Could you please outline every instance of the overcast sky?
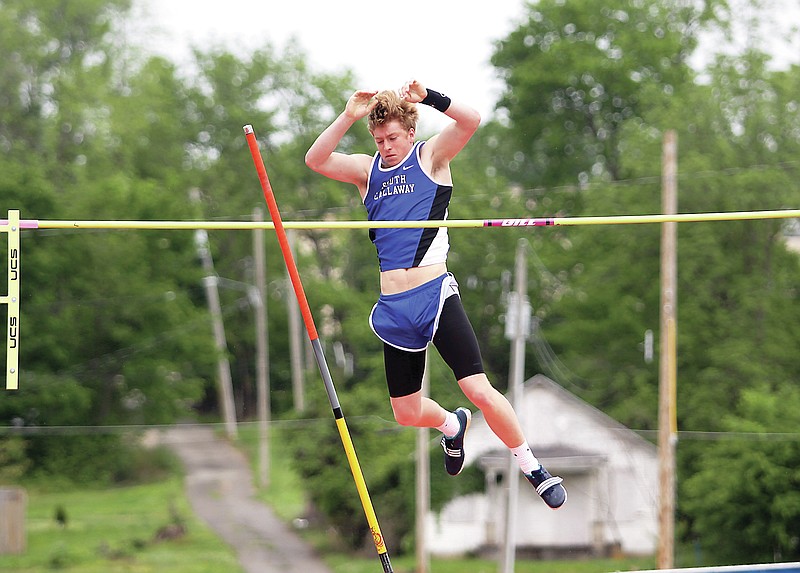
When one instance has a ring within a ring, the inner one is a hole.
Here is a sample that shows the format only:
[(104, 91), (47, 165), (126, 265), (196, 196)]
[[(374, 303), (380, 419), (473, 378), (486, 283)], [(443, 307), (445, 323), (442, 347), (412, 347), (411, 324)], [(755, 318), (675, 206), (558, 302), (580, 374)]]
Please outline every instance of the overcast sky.
[[(308, 56), (312, 71), (337, 72), (348, 68), (354, 71), (361, 87), (368, 89), (396, 88), (413, 76), (426, 85), (473, 104), (487, 119), (491, 114), (502, 86), (495, 78), (489, 62), (495, 41), (504, 37), (520, 22), (524, 13), (523, 0), (411, 0), (378, 3), (356, 0), (133, 0), (137, 33), (148, 48), (180, 61), (187, 58), (191, 47), (221, 45), (234, 52), (244, 54), (270, 43), (281, 50), (290, 37), (295, 37)], [(800, 24), (800, 0), (762, 0), (768, 7), (769, 48), (779, 64), (800, 63), (800, 33), (794, 30), (793, 39), (787, 41), (783, 38)], [(734, 7), (746, 0), (730, 0)]]
[[(147, 33), (149, 48), (180, 58), (185, 57), (191, 45), (221, 45), (249, 52), (269, 42), (280, 49), (294, 36), (308, 56), (313, 71), (335, 72), (352, 69), (363, 89), (388, 89), (400, 87), (406, 79), (417, 78), (425, 85), (465, 100), (488, 118), (502, 88), (488, 64), (494, 41), (510, 32), (522, 13), (522, 0), (498, 0), (494, 3), (474, 0), (405, 0), (401, 2), (375, 2), (347, 0), (226, 0), (211, 2), (207, 0), (134, 0), (140, 30)], [(470, 10), (468, 6), (480, 6), (480, 11)]]

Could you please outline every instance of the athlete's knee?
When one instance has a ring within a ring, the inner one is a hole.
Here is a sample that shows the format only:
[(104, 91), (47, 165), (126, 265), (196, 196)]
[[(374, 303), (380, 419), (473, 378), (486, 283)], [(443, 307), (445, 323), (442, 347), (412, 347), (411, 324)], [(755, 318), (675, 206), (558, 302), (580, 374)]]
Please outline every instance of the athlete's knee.
[(402, 426), (417, 426), (420, 419), (421, 411), (421, 407), (416, 405), (399, 402), (392, 400), (392, 409), (396, 422)]
[(478, 374), (464, 378), (458, 382), (467, 398), (480, 410), (494, 409), (498, 400), (505, 399), (490, 383), (485, 374)]
[(409, 411), (402, 411), (394, 410), (394, 416), (396, 421), (400, 426), (414, 427), (418, 426), (419, 419), (419, 415)]

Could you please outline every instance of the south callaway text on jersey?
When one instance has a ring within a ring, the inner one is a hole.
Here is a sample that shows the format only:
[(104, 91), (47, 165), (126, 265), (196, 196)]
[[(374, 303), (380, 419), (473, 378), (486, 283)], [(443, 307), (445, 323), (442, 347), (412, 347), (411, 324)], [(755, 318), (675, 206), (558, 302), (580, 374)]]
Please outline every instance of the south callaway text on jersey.
[[(382, 167), (379, 153), (374, 154), (364, 204), (370, 221), (412, 221), (445, 220), (453, 186), (438, 184), (421, 168), (420, 151), (425, 142), (421, 141), (414, 144), (407, 157), (398, 164), (390, 168)], [(449, 245), (447, 228), (394, 229), (384, 228), (370, 229), (370, 237), (376, 247), (381, 271), (430, 265), (446, 261)]]

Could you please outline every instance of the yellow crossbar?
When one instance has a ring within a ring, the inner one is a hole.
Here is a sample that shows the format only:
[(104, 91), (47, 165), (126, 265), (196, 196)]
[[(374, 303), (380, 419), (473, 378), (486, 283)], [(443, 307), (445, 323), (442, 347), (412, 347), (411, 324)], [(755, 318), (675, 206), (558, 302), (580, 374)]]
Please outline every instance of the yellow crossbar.
[[(380, 228), (440, 228), (519, 227), (641, 224), (676, 222), (698, 222), (800, 218), (800, 209), (780, 210), (700, 213), (689, 213), (669, 215), (643, 215), (535, 218), (477, 219), (422, 221), (284, 221), (283, 226), (288, 229), (357, 229)], [(43, 229), (139, 229), (172, 230), (188, 229), (231, 230), (274, 229), (273, 222), (239, 221), (205, 221), (77, 220), (41, 220), (22, 222), (23, 227)]]

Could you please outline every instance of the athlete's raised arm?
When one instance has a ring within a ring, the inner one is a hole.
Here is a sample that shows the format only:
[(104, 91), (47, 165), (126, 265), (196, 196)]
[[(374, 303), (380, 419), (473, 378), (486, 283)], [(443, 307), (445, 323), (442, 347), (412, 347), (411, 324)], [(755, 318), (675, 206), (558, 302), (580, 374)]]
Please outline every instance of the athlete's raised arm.
[(366, 186), (371, 160), (371, 156), (364, 154), (346, 154), (334, 151), (346, 133), (354, 123), (369, 114), (376, 102), (373, 98), (377, 91), (358, 90), (350, 97), (343, 112), (321, 133), (306, 153), (305, 160), (306, 165), (313, 170), (329, 178), (356, 185), (363, 194)]
[(479, 112), (470, 106), (431, 89), (425, 88), (418, 80), (410, 80), (400, 90), (400, 96), (409, 102), (427, 104), (455, 121), (449, 124), (438, 134), (429, 139), (426, 145), (426, 151), (431, 154), (432, 162), (434, 170), (444, 167), (460, 152), (478, 128), (481, 120)]

